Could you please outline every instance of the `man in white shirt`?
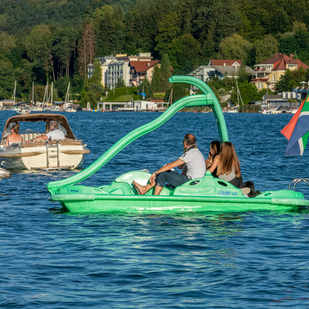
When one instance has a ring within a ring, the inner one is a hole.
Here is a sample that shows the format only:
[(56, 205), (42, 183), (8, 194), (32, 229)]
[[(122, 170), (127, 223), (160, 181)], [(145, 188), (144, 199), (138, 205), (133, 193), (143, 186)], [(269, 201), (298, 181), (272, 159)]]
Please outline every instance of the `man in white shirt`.
[(58, 122), (57, 122), (53, 120), (53, 121), (50, 122), (50, 130), (48, 133), (44, 134), (41, 135), (31, 140), (29, 140), (25, 143), (34, 142), (32, 141), (50, 140), (48, 139), (55, 140), (63, 140), (65, 139), (65, 135), (62, 130), (60, 130)]
[[(183, 155), (175, 161), (165, 165), (156, 171), (152, 174), (147, 185), (143, 186), (133, 181), (133, 184), (136, 190), (139, 194), (143, 195), (149, 190), (155, 186), (154, 195), (159, 195), (163, 188), (166, 182), (174, 186), (175, 187), (179, 186), (188, 181), (195, 178), (199, 178), (203, 177), (206, 172), (206, 166), (204, 157), (202, 153), (197, 149), (196, 142), (196, 138), (191, 134), (186, 134), (184, 139), (183, 144), (185, 151)], [(186, 175), (181, 175), (174, 171), (171, 171), (172, 168), (177, 167), (184, 166), (185, 165), (187, 170)]]

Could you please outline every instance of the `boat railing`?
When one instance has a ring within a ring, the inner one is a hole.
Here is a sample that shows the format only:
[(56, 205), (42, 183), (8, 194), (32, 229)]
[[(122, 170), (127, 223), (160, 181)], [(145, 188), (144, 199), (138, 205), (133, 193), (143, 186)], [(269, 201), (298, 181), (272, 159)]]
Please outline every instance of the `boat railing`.
[[(295, 189), (298, 183), (303, 182), (305, 182), (308, 186), (309, 184), (309, 179), (305, 178), (301, 179), (294, 179), (290, 184), (288, 188), (289, 191), (292, 188), (293, 191), (295, 191)], [(292, 187), (293, 185), (293, 189)]]

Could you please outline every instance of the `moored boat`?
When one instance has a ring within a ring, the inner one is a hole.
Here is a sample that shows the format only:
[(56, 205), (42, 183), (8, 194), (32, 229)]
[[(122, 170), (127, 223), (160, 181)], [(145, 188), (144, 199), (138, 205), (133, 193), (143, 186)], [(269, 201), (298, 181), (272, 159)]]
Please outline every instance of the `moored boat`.
[[(41, 114), (33, 114), (14, 116), (8, 119), (5, 124), (0, 146), (0, 160), (3, 166), (7, 169), (57, 169), (74, 169), (82, 163), (85, 154), (89, 153), (85, 143), (81, 140), (76, 139), (72, 131), (66, 118), (59, 114)], [(65, 140), (43, 140), (24, 143), (35, 138), (41, 134), (48, 133), (51, 121), (55, 121), (60, 125), (60, 129), (65, 133)], [(18, 124), (20, 128), (20, 134), (25, 142), (6, 147), (6, 140), (10, 132), (10, 129), (13, 124)], [(23, 124), (30, 122), (34, 124), (41, 123), (41, 129), (23, 129)]]
[(197, 78), (185, 76), (174, 76), (170, 78), (170, 82), (191, 84), (199, 88), (205, 94), (185, 97), (174, 103), (159, 117), (151, 122), (140, 127), (128, 134), (115, 144), (90, 166), (74, 176), (62, 180), (49, 183), (47, 187), (51, 195), (48, 200), (59, 202), (66, 209), (75, 213), (130, 213), (173, 214), (177, 213), (188, 214), (206, 212), (231, 212), (267, 210), (290, 210), (302, 206), (309, 206), (309, 201), (305, 199), (303, 193), (287, 190), (267, 191), (250, 198), (244, 195), (242, 190), (221, 179), (215, 178), (208, 171), (204, 177), (190, 180), (177, 188), (164, 187), (160, 195), (153, 196), (153, 188), (144, 195), (139, 195), (133, 185), (133, 180), (142, 185), (146, 185), (151, 174), (144, 171), (132, 171), (119, 176), (109, 185), (94, 187), (76, 185), (96, 172), (125, 147), (138, 138), (154, 130), (163, 124), (175, 114), (185, 107), (208, 106), (213, 110), (217, 125), (221, 143), (229, 140), (224, 117), (219, 103), (213, 92), (207, 85)]

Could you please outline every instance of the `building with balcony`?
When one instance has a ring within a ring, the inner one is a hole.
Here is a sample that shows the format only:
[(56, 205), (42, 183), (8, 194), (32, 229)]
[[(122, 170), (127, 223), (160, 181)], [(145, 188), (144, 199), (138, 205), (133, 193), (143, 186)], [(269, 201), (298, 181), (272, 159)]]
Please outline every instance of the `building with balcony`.
[[(208, 65), (204, 65), (200, 66), (189, 74), (188, 75), (198, 78), (206, 83), (216, 77), (220, 79), (226, 78), (239, 78), (239, 69), (241, 68), (242, 64), (241, 60), (210, 60)], [(246, 66), (245, 71), (251, 74), (254, 72), (250, 67)]]
[[(101, 84), (105, 87), (112, 89), (114, 89), (116, 85), (119, 78), (123, 79), (127, 87), (137, 86), (141, 83), (143, 79), (147, 77), (148, 80), (151, 81), (155, 64), (161, 65), (159, 61), (153, 61), (150, 53), (139, 53), (138, 55), (128, 56), (125, 54), (117, 54), (114, 56), (97, 57), (96, 60), (99, 60), (101, 64), (102, 78)], [(88, 79), (91, 78), (94, 72), (94, 65), (89, 63), (88, 68)]]
[(276, 53), (273, 57), (260, 63), (261, 64), (254, 65), (254, 72), (252, 75), (251, 83), (254, 83), (259, 90), (270, 88), (273, 92), (275, 89), (275, 84), (279, 81), (281, 76), (284, 75), (287, 70), (291, 70), (291, 71), (299, 69), (301, 67), (308, 69), (309, 67), (304, 63), (298, 59), (293, 59), (292, 57), (293, 55), (288, 56), (280, 53)]

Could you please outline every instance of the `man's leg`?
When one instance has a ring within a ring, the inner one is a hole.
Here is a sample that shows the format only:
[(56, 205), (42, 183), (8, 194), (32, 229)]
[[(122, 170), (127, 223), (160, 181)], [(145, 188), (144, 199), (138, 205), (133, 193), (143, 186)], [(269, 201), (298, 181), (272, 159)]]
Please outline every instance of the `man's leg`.
[(144, 186), (139, 184), (133, 180), (134, 187), (139, 191), (140, 195), (143, 195), (152, 188), (157, 184), (155, 182), (151, 183), (153, 184), (149, 183), (148, 184)]
[(154, 195), (159, 195), (161, 192), (166, 182), (170, 184), (175, 187), (179, 186), (188, 181), (188, 179), (186, 176), (178, 174), (177, 172), (172, 171), (168, 171), (166, 172), (161, 173), (157, 176), (156, 183), (157, 183), (155, 189)]

